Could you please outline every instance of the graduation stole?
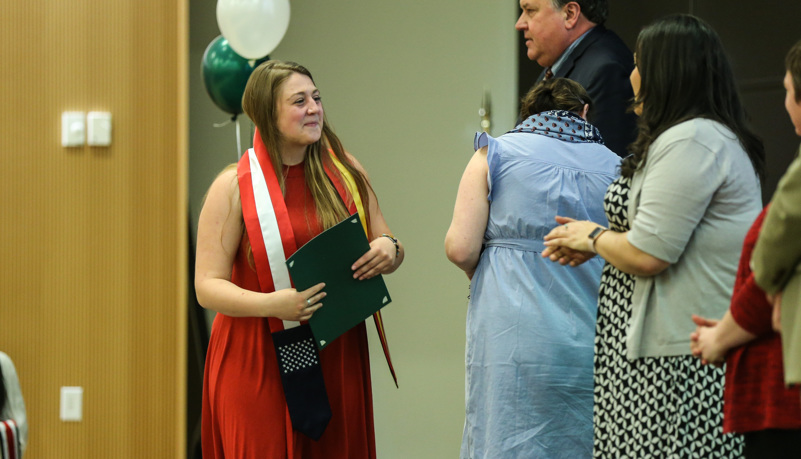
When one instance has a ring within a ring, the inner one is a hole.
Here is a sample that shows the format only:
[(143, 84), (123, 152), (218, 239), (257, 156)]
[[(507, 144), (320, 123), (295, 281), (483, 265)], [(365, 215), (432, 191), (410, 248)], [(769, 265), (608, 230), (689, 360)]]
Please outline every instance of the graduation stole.
[(21, 441), (18, 426), (14, 420), (7, 420), (3, 421), (0, 421), (0, 458), (5, 459), (19, 459), (22, 453), (21, 448)]
[[(260, 286), (261, 292), (270, 292), (292, 287), (291, 280), (285, 262), (298, 248), (294, 236), (283, 195), (273, 166), (259, 132), (256, 130), (253, 141), (254, 146), (239, 160), (237, 172), (244, 223), (249, 238)], [(332, 152), (330, 156), (331, 162), (324, 161), (324, 170), (351, 214), (358, 212), (363, 217), (362, 222), (366, 234), (366, 214), (354, 179)], [(372, 315), (390, 372), (397, 387), (397, 379), (391, 359), (380, 311)], [(268, 318), (271, 333), (298, 326), (299, 322), (285, 321), (275, 318)], [(330, 164), (335, 166), (338, 174), (331, 169)]]

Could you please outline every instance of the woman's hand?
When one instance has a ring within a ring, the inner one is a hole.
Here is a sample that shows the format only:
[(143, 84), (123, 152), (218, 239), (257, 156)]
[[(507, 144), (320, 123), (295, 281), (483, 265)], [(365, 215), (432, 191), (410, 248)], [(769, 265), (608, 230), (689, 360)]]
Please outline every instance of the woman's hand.
[[(577, 266), (592, 258), (596, 254), (574, 250), (567, 247), (556, 246), (554, 247), (548, 247), (543, 251), (542, 256), (544, 258), (548, 258), (552, 261), (557, 262), (564, 266), (569, 264), (573, 267)], [(564, 225), (577, 220), (568, 217), (556, 216), (555, 219), (559, 225)]]
[(595, 254), (591, 252), (583, 252), (560, 246), (556, 246), (554, 247), (547, 247), (542, 253), (542, 258), (548, 258), (552, 261), (557, 262), (564, 266), (569, 264), (572, 268), (578, 266), (587, 261), (595, 256)]
[[(670, 266), (669, 262), (655, 257), (641, 250), (628, 242), (628, 232), (618, 232), (611, 230), (603, 231), (593, 239), (589, 237), (594, 230), (603, 227), (591, 221), (577, 221), (557, 216), (555, 220), (561, 224), (552, 230), (544, 239), (544, 244), (549, 250), (544, 251), (543, 255), (554, 261), (575, 266), (586, 260), (590, 253), (596, 253), (618, 269), (623, 272), (637, 276), (654, 276), (659, 274)], [(581, 256), (571, 253), (566, 249), (585, 253)]]
[(718, 335), (718, 327), (719, 321), (705, 318), (696, 315), (692, 315), (692, 320), (697, 325), (696, 329), (690, 336), (691, 341), (690, 346), (692, 355), (701, 359), (703, 364), (711, 364), (715, 366), (721, 366), (725, 361), (726, 355), (729, 349), (721, 345)]
[(353, 275), (354, 279), (363, 280), (368, 279), (391, 270), (394, 266), (396, 259), (397, 250), (394, 242), (387, 237), (381, 236), (373, 240), (370, 244), (370, 249), (352, 265), (351, 269), (355, 271)]
[(306, 321), (310, 319), (315, 311), (322, 307), (321, 301), (327, 294), (321, 290), (325, 287), (325, 283), (320, 283), (308, 289), (300, 292), (292, 288), (279, 290), (271, 294), (276, 296), (275, 311), (271, 316), (284, 320), (295, 321)]
[(542, 256), (562, 265), (577, 266), (596, 256), (592, 249), (592, 241), (588, 236), (599, 224), (587, 221), (577, 221), (569, 217), (556, 216), (555, 221), (560, 224), (545, 236), (546, 249), (542, 252)]
[(588, 236), (599, 225), (593, 222), (587, 221), (577, 221), (560, 217), (556, 217), (557, 222), (564, 221), (566, 222), (551, 230), (544, 238), (546, 247), (565, 247), (576, 251), (592, 253), (592, 240)]

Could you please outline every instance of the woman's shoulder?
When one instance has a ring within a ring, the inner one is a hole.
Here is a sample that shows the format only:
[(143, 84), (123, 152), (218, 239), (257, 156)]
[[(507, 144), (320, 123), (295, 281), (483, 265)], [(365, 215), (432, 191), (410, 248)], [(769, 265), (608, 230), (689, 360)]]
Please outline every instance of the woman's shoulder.
[(236, 165), (229, 165), (219, 173), (210, 186), (209, 193), (222, 191), (224, 190), (228, 192), (234, 191), (238, 191), (238, 173)]
[(521, 158), (553, 167), (574, 169), (578, 171), (592, 171), (617, 174), (620, 158), (603, 144), (588, 142), (572, 142), (547, 136), (527, 133), (509, 133), (499, 137), (494, 150), (505, 152), (508, 157)]
[(665, 130), (655, 141), (654, 145), (662, 143), (680, 140), (689, 140), (700, 143), (714, 143), (722, 141), (731, 142), (729, 141), (737, 142), (737, 136), (725, 125), (717, 121), (706, 118), (693, 118), (681, 122)]
[[(361, 163), (357, 160), (355, 156), (348, 151), (342, 149), (342, 155), (344, 155), (344, 160), (362, 174), (367, 176), (366, 171)], [(329, 148), (327, 155), (323, 155), (324, 157), (323, 161), (335, 161), (342, 162), (342, 158), (335, 153), (333, 149)]]
[(718, 156), (722, 153), (737, 150), (743, 150), (736, 135), (725, 125), (717, 121), (704, 118), (694, 118), (677, 124), (664, 131), (653, 143), (649, 149), (649, 161), (667, 155), (671, 156), (677, 149), (684, 150), (689, 153), (691, 149), (693, 155), (703, 151)]
[(210, 186), (204, 198), (203, 208), (217, 208), (224, 209), (227, 213), (231, 209), (240, 207), (239, 189), (238, 172), (236, 167), (233, 165), (225, 168), (219, 173)]

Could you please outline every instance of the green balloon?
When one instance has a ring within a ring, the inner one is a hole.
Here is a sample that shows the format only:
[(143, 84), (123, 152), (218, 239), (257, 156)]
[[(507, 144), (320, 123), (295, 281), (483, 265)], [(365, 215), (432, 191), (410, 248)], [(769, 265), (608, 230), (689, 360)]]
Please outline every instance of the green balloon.
[(242, 97), (249, 77), (254, 69), (260, 64), (269, 60), (269, 55), (257, 60), (251, 60), (241, 57), (230, 47), (227, 39), (220, 35), (209, 44), (204, 53), (202, 61), (202, 77), (204, 85), (208, 94), (217, 107), (226, 112), (236, 116), (242, 112)]

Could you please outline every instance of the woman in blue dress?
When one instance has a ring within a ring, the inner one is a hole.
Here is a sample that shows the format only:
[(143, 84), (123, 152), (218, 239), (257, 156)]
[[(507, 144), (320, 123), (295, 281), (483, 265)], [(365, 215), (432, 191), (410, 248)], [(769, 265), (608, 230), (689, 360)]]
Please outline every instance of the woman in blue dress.
[(496, 139), (484, 133), (475, 136), (475, 153), (461, 178), (452, 221), (445, 242), (447, 257), (471, 278), (466, 335), (466, 419), (461, 450), (461, 458), (591, 457), (593, 440), (593, 348), (598, 291), (603, 262), (594, 259), (573, 270), (560, 269), (541, 257), (544, 236), (556, 226), (555, 215), (566, 215), (607, 225), (602, 198), (609, 184), (618, 176), (619, 157), (604, 146), (599, 131), (585, 120), (592, 102), (583, 87), (567, 79), (552, 79), (536, 85), (522, 101), (521, 125)]

